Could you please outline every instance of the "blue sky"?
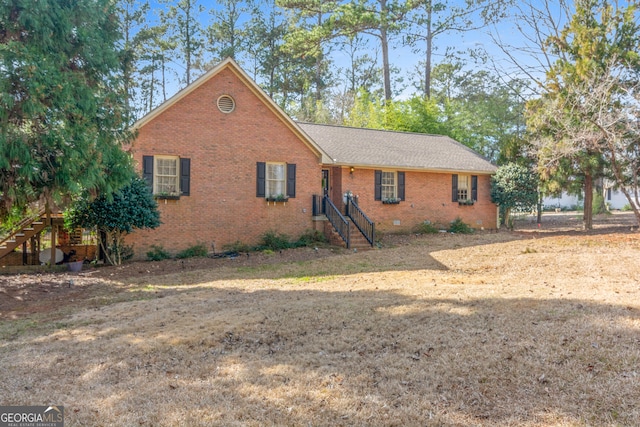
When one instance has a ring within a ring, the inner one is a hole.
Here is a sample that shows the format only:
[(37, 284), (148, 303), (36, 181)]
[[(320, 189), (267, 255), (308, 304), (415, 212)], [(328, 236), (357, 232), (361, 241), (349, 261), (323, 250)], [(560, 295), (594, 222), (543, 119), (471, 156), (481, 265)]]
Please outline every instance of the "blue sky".
[[(505, 57), (502, 51), (496, 47), (489, 33), (499, 34), (501, 38), (515, 44), (524, 43), (522, 36), (515, 28), (515, 23), (510, 20), (506, 20), (495, 26), (466, 32), (452, 32), (440, 35), (434, 42), (435, 49), (433, 59), (434, 65), (444, 60), (442, 55), (449, 49), (455, 50), (476, 49), (482, 48), (493, 58), (499, 62), (498, 66), (502, 71), (519, 72), (512, 64), (504, 61)], [(419, 63), (424, 60), (423, 48), (418, 53), (408, 46), (402, 46), (398, 38), (392, 41), (390, 52), (390, 63), (401, 70), (400, 77), (404, 77), (404, 83), (407, 87), (402, 94), (398, 94), (400, 84), (396, 85), (396, 98), (402, 98), (418, 90), (409, 84), (411, 77), (415, 72)], [(158, 11), (163, 8), (167, 8), (167, 5), (156, 0), (152, 0), (148, 19), (152, 22), (156, 20)], [(345, 65), (345, 54), (336, 48), (330, 53), (334, 61), (334, 69)], [(372, 38), (367, 52), (380, 59), (378, 43)], [(208, 12), (202, 12), (199, 17), (200, 23), (204, 26), (211, 24), (212, 18)], [(209, 9), (219, 7), (216, 2), (199, 0), (199, 3)], [(177, 72), (183, 72), (184, 68), (181, 63), (174, 63)], [(487, 65), (469, 63), (470, 67), (482, 67), (491, 68)], [(463, 4), (463, 0), (451, 0), (449, 4)], [(172, 93), (178, 89), (176, 79), (172, 85)], [(523, 62), (530, 61), (530, 58), (522, 57)], [(246, 15), (244, 19), (248, 20), (250, 16)]]

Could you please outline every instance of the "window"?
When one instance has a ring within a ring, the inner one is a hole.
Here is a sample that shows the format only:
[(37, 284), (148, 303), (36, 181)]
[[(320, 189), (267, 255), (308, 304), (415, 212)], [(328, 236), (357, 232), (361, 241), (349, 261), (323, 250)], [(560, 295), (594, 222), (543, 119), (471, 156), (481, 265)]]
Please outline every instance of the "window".
[(296, 164), (286, 163), (277, 163), (257, 162), (256, 185), (256, 197), (263, 198), (275, 198), (279, 199), (296, 198)]
[(143, 156), (143, 176), (147, 181), (154, 195), (161, 196), (173, 196), (177, 197), (190, 195), (190, 159), (176, 156)]
[(154, 194), (179, 195), (179, 157), (173, 157), (155, 156), (154, 175)]
[(382, 200), (395, 200), (397, 196), (396, 177), (396, 172), (390, 172), (382, 171)]
[(405, 200), (405, 172), (386, 171), (376, 170), (374, 173), (374, 200), (380, 200), (384, 203), (398, 203), (401, 201)]
[(277, 197), (282, 196), (283, 198), (286, 193), (285, 188), (286, 179), (285, 174), (285, 163), (266, 163), (266, 197)]
[(478, 176), (474, 175), (464, 175), (452, 174), (452, 202), (471, 202), (469, 204), (473, 204), (477, 199)]
[(458, 175), (458, 187), (457, 191), (458, 197), (457, 196), (458, 201), (465, 201), (469, 199), (469, 185), (470, 177), (467, 175)]

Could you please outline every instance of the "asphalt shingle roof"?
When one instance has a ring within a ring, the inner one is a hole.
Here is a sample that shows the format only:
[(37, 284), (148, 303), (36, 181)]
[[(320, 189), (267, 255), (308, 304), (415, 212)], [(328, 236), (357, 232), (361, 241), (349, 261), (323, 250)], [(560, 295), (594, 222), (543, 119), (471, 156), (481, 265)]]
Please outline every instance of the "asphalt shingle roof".
[(443, 171), (470, 172), (485, 174), (495, 173), (496, 167), (485, 158), (469, 148), (447, 136), (412, 133), (304, 123), (298, 123), (301, 129), (338, 164), (365, 167)]

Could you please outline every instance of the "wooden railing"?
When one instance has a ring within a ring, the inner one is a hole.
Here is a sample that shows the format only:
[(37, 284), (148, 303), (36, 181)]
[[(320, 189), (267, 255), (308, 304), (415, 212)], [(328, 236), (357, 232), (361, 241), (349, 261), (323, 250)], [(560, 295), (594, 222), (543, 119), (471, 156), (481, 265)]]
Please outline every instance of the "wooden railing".
[(350, 218), (366, 239), (372, 246), (374, 245), (375, 231), (375, 225), (359, 207), (355, 199), (351, 196), (347, 196), (346, 214)]
[(15, 234), (20, 232), (20, 231), (40, 218), (44, 215), (45, 211), (46, 210), (42, 209), (35, 213), (30, 216), (25, 217), (22, 221), (15, 225), (3, 235), (0, 235), (0, 245), (4, 244), (7, 241), (13, 238)]

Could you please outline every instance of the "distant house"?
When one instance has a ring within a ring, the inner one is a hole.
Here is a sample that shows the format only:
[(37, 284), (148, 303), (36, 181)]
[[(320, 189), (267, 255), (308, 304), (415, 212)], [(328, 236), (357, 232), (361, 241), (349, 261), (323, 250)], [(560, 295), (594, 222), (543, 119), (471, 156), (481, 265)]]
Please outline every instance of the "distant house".
[(137, 137), (131, 148), (134, 159), (149, 183), (159, 203), (162, 225), (154, 230), (137, 231), (128, 237), (140, 257), (154, 244), (173, 252), (201, 242), (216, 252), (235, 242), (254, 244), (269, 230), (295, 238), (310, 229), (339, 233), (345, 241), (364, 233), (370, 240), (371, 228), (378, 232), (406, 231), (425, 221), (445, 225), (458, 217), (475, 228), (496, 228), (497, 206), (490, 201), (490, 178), (496, 167), (476, 153), (448, 137), (441, 136), (297, 123), (275, 104), (233, 60), (228, 59), (217, 66), (136, 123)]
[[(568, 193), (563, 191), (559, 196), (547, 196), (543, 198), (543, 206), (547, 209), (571, 209), (582, 208), (584, 204), (584, 194), (577, 195)], [(630, 204), (623, 192), (615, 188), (612, 183), (605, 182), (603, 186), (602, 193), (605, 204), (612, 210), (619, 210)], [(633, 190), (629, 189), (629, 193), (633, 194)]]

